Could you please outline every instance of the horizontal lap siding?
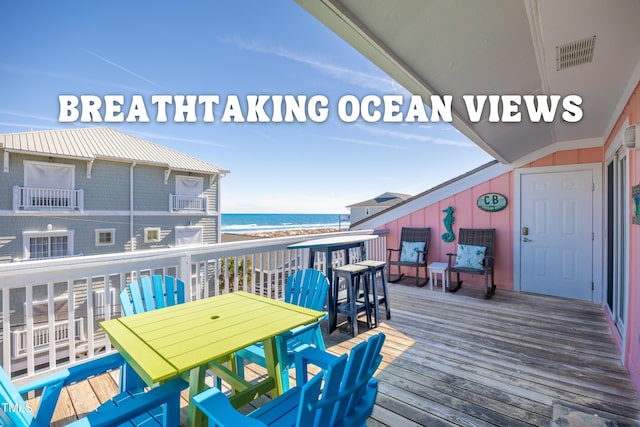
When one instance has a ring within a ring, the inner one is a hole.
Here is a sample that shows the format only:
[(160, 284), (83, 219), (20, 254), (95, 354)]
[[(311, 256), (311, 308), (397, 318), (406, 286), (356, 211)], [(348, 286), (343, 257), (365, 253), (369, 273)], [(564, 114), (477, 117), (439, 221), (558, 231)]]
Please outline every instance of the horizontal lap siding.
[(84, 190), (84, 208), (88, 211), (95, 210), (118, 211), (124, 211), (129, 210), (130, 206), (130, 164), (96, 160), (93, 164), (91, 171), (91, 178), (87, 178), (86, 171), (82, 173), (76, 167), (76, 188)]
[[(632, 225), (632, 218), (628, 217), (629, 241), (629, 261), (628, 266), (629, 288), (628, 303), (629, 311), (627, 325), (627, 347), (625, 353), (625, 364), (629, 369), (636, 388), (640, 390), (640, 279), (640, 265), (638, 261), (640, 257), (640, 225)], [(607, 139), (605, 150), (612, 144), (620, 143), (616, 138), (622, 129), (629, 124), (640, 125), (640, 83), (638, 83)], [(638, 151), (628, 150), (629, 186), (640, 185), (640, 155)], [(629, 200), (631, 200), (631, 188), (629, 188)]]
[(220, 178), (219, 176), (214, 179), (210, 180), (209, 176), (205, 176), (203, 179), (204, 183), (204, 191), (203, 195), (207, 198), (207, 207), (209, 214), (217, 213), (220, 209), (218, 197), (218, 187), (220, 183)]
[[(80, 160), (52, 158), (52, 162), (58, 164), (70, 164), (75, 166), (75, 188), (83, 190), (84, 200), (84, 213), (44, 212), (40, 211), (13, 213), (13, 186), (24, 186), (24, 161), (48, 162), (48, 157), (9, 153), (9, 173), (1, 172), (0, 191), (8, 197), (0, 198), (0, 211), (4, 211), (0, 226), (0, 263), (24, 257), (23, 231), (45, 231), (50, 224), (52, 230), (74, 230), (74, 254), (92, 255), (128, 251), (132, 248), (130, 224), (130, 185), (131, 163), (95, 160), (91, 167), (91, 177), (87, 176), (88, 162)], [(191, 225), (203, 227), (203, 243), (217, 243), (218, 211), (218, 179), (211, 181), (209, 175), (193, 174), (203, 178), (203, 191), (208, 200), (209, 213), (169, 213), (169, 194), (175, 194), (175, 176), (180, 173), (172, 171), (165, 185), (165, 168), (157, 166), (138, 165), (133, 168), (134, 184), (134, 205), (135, 209), (133, 233), (134, 238), (133, 248), (137, 249), (175, 246), (175, 227)], [(115, 229), (114, 245), (95, 246), (95, 229)], [(144, 227), (160, 227), (162, 241), (154, 244), (144, 242)], [(139, 213), (153, 213), (159, 214), (140, 216)]]
[[(509, 172), (481, 183), (389, 223), (382, 227), (389, 229), (388, 248), (398, 248), (400, 235), (402, 227), (431, 227), (431, 233), (428, 262), (447, 262), (447, 253), (455, 253), (459, 228), (496, 228), (495, 262), (495, 281), (498, 288), (513, 289), (514, 285), (513, 265), (514, 261), (513, 248), (514, 242), (513, 217), (514, 190), (513, 186), (514, 180), (513, 172)], [(602, 162), (604, 150), (600, 147), (583, 149), (559, 151), (523, 166), (528, 167), (556, 166), (576, 164)], [(490, 213), (482, 211), (476, 206), (478, 197), (486, 193), (499, 193), (505, 195), (508, 200), (507, 208), (499, 212)], [(445, 215), (443, 211), (450, 206), (455, 208), (453, 229), (457, 239), (450, 243), (444, 242), (441, 237), (446, 231), (443, 222)], [(483, 282), (481, 276), (468, 276), (463, 280), (479, 284)], [(415, 274), (407, 270), (407, 274)]]
[(170, 182), (164, 183), (164, 175), (165, 171), (159, 167), (154, 167), (143, 165), (134, 166), (134, 187), (133, 191), (134, 197), (134, 209), (138, 211), (169, 211), (169, 194), (175, 193), (175, 175), (172, 173)]
[[(402, 227), (431, 227), (431, 233), (428, 257), (428, 262), (447, 262), (447, 253), (455, 253), (459, 228), (496, 228), (496, 283), (498, 287), (513, 289), (513, 283), (513, 238), (512, 227), (513, 221), (512, 206), (509, 204), (505, 210), (494, 213), (488, 213), (480, 210), (476, 205), (477, 198), (484, 193), (493, 192), (505, 194), (510, 204), (513, 197), (512, 179), (512, 171), (449, 197), (411, 214), (386, 225), (389, 231), (387, 248), (398, 248), (400, 235)], [(443, 211), (451, 206), (455, 209), (453, 229), (457, 239), (450, 243), (443, 241), (441, 236), (447, 231), (443, 223), (445, 215)], [(477, 276), (468, 276), (474, 282), (480, 283), (481, 279)]]

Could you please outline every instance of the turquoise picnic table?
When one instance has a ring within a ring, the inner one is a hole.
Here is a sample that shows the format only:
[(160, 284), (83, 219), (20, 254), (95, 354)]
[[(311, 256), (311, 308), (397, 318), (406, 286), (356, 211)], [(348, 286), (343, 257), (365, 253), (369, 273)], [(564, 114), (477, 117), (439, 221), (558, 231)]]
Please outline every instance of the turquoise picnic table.
[[(365, 242), (377, 239), (378, 235), (350, 234), (349, 235), (339, 236), (309, 240), (290, 245), (286, 248), (290, 250), (305, 249), (310, 249), (308, 266), (313, 269), (316, 253), (325, 253), (325, 274), (330, 281), (333, 282), (333, 253), (339, 251), (343, 251), (346, 263), (349, 263), (349, 249), (354, 248), (360, 248), (362, 257), (361, 261), (366, 260)], [(327, 329), (328, 333), (332, 332), (336, 329), (337, 319), (336, 309), (337, 295), (334, 295), (333, 286), (329, 286), (327, 309), (328, 314)]]
[[(282, 393), (282, 376), (287, 367), (286, 355), (279, 354), (275, 337), (293, 328), (318, 321), (326, 313), (244, 292), (235, 292), (102, 322), (102, 326), (113, 345), (146, 384), (152, 387), (177, 377), (188, 377), (190, 385), (189, 422), (191, 426), (201, 426), (205, 421), (203, 415), (192, 403), (191, 398), (206, 388), (204, 380), (206, 370), (211, 369), (231, 385), (235, 392), (230, 401), (238, 408), (270, 390), (273, 398)], [(250, 383), (241, 378), (235, 372), (215, 361), (228, 359), (233, 353), (258, 342), (263, 342), (267, 367), (267, 376), (260, 383)]]

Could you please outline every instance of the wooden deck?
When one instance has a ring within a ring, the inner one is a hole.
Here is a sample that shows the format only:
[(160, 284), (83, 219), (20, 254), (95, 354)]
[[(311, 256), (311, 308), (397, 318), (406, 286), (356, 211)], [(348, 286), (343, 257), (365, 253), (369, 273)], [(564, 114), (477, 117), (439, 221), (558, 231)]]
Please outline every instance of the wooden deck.
[[(412, 286), (410, 277), (405, 284), (390, 284), (392, 319), (384, 322), (377, 330), (366, 330), (355, 338), (351, 338), (346, 325), (325, 339), (330, 352), (342, 353), (368, 336), (379, 331), (386, 334), (382, 364), (378, 373), (380, 387), (375, 410), (368, 423), (373, 426), (550, 426), (555, 405), (561, 405), (622, 422), (618, 425), (640, 425), (640, 400), (625, 368), (620, 366), (620, 357), (610, 333), (601, 307), (591, 303), (498, 290), (492, 299), (484, 301), (481, 288), (469, 285), (454, 294)], [(69, 387), (63, 394), (54, 418), (61, 424), (91, 409), (116, 391), (117, 372)]]

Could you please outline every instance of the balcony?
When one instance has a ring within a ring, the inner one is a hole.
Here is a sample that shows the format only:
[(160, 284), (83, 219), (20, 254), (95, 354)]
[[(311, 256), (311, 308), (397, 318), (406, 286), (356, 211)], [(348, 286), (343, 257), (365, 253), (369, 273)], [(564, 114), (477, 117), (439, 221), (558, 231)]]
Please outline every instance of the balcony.
[(13, 186), (13, 207), (14, 211), (82, 211), (84, 207), (84, 197), (83, 190), (69, 189), (36, 188), (30, 187), (23, 187)]
[(207, 197), (201, 196), (197, 196), (177, 195), (171, 194), (169, 197), (169, 208), (171, 212), (207, 212)]
[[(633, 424), (640, 419), (640, 400), (626, 369), (620, 366), (620, 358), (601, 307), (596, 304), (501, 290), (489, 301), (483, 299), (481, 287), (466, 285), (455, 294), (414, 287), (412, 278), (390, 286), (392, 319), (383, 321), (378, 330), (368, 331), (362, 322), (363, 333), (352, 339), (346, 323), (325, 339), (330, 352), (341, 354), (372, 333), (383, 332), (387, 337), (383, 351), (384, 358), (377, 376), (381, 382), (376, 405), (371, 421), (377, 425), (549, 425), (552, 419), (567, 408)], [(287, 276), (308, 263), (306, 251), (289, 251), (286, 246), (305, 240), (328, 237), (324, 234), (267, 239), (190, 247), (188, 255), (179, 248), (139, 251), (130, 253), (17, 263), (0, 265), (0, 285), (2, 365), (17, 384), (37, 375), (112, 351), (99, 326), (99, 321), (119, 316), (120, 308), (116, 295), (129, 280), (146, 274), (170, 274), (182, 278), (188, 285), (188, 300), (241, 290), (278, 298)], [(367, 255), (373, 259), (384, 259), (386, 248), (385, 236), (367, 243)], [(68, 391), (75, 403), (97, 401), (95, 396), (77, 390), (90, 389), (74, 384)], [(96, 388), (116, 391), (113, 373), (99, 378), (104, 384)], [(263, 374), (260, 368), (250, 365), (249, 379)], [(314, 267), (323, 269), (325, 261), (320, 257)], [(62, 297), (70, 303), (63, 307), (57, 303)], [(60, 422), (68, 414), (60, 410)]]

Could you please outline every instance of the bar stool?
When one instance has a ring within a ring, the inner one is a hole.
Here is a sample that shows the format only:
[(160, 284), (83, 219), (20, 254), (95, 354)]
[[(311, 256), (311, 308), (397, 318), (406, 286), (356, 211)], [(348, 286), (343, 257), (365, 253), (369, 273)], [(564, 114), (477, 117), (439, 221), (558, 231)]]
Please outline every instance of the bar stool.
[[(376, 322), (375, 326), (377, 327), (379, 323), (379, 305), (384, 304), (385, 308), (386, 320), (391, 318), (385, 273), (386, 261), (365, 260), (355, 264), (361, 266), (366, 266), (369, 270), (373, 292), (375, 308), (374, 309), (376, 317)], [(380, 272), (383, 295), (378, 295), (377, 290), (376, 276), (378, 272)]]
[[(367, 318), (367, 325), (371, 328), (371, 307), (368, 297), (361, 300), (358, 299), (359, 287), (362, 282), (364, 289), (365, 295), (369, 294), (367, 276), (369, 272), (369, 268), (365, 266), (359, 266), (355, 264), (347, 264), (333, 269), (334, 278), (333, 282), (334, 290), (334, 299), (331, 303), (336, 305), (336, 313), (346, 314), (350, 319), (352, 334), (355, 337), (358, 333), (358, 321), (357, 317), (359, 313), (365, 311)], [(345, 279), (347, 286), (347, 298), (345, 302), (340, 304), (337, 303), (339, 280), (341, 278)]]

